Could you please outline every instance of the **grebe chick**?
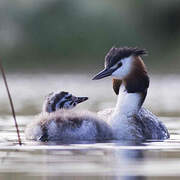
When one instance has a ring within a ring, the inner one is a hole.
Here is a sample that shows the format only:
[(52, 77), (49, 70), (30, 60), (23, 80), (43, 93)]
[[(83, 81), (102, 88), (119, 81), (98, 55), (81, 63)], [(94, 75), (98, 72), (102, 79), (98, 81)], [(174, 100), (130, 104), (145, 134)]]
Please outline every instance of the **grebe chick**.
[(87, 111), (79, 112), (81, 111), (76, 111), (72, 109), (78, 104), (87, 100), (87, 97), (77, 97), (72, 95), (67, 92), (61, 92), (59, 93), (52, 93), (48, 95), (43, 105), (42, 113), (37, 116), (35, 121), (28, 125), (25, 131), (26, 138), (30, 140), (45, 141), (71, 140), (99, 140), (112, 139), (112, 133), (111, 129), (107, 123), (100, 119), (92, 113)]
[(111, 125), (113, 133), (113, 137), (116, 139), (141, 139), (143, 140), (148, 139), (152, 139), (161, 140), (166, 139), (170, 137), (167, 129), (163, 123), (159, 121), (157, 117), (150, 112), (144, 108), (141, 107), (146, 97), (149, 84), (149, 79), (146, 68), (141, 56), (146, 54), (146, 51), (144, 49), (123, 47), (125, 48), (116, 48), (112, 47), (108, 53), (105, 58), (105, 69), (96, 75), (93, 80), (101, 79), (105, 77), (110, 76), (116, 78), (116, 82), (113, 86), (115, 91), (118, 96), (117, 104), (114, 110), (110, 110), (105, 113), (110, 115), (109, 124)]

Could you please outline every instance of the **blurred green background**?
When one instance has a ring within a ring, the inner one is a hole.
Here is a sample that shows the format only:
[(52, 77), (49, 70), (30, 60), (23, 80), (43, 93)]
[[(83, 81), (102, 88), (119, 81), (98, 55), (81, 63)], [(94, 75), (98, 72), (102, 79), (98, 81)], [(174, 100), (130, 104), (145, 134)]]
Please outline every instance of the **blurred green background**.
[(150, 72), (165, 73), (180, 73), (180, 0), (153, 0), (149, 1), (133, 0), (110, 0), (55, 0), (0, 0), (0, 52), (3, 63), (7, 70), (11, 72), (73, 72), (86, 71), (91, 72), (95, 68), (99, 70), (103, 63), (105, 54), (113, 45), (118, 46), (137, 46), (142, 48), (146, 48), (149, 52), (149, 56), (145, 58), (148, 68)]

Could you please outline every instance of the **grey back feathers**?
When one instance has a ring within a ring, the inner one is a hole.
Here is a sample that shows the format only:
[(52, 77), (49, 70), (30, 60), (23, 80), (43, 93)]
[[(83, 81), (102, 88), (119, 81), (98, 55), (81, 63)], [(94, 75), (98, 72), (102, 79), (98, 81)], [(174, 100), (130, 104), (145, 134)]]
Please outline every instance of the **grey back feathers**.
[(139, 112), (136, 116), (135, 119), (142, 131), (143, 137), (145, 137), (145, 139), (159, 139), (163, 140), (164, 139), (168, 139), (170, 136), (168, 131), (165, 125), (160, 121), (158, 119), (155, 115), (146, 109), (145, 108), (141, 108)]
[(36, 121), (35, 121), (28, 125), (25, 132), (26, 136), (27, 139), (45, 141), (71, 140), (101, 140), (112, 139), (112, 131), (108, 124), (100, 119), (95, 115), (94, 114), (87, 111), (82, 112), (78, 112), (73, 110), (67, 110), (61, 109), (57, 111), (50, 113), (42, 113), (38, 116), (36, 117)]
[(135, 48), (127, 47), (118, 48), (112, 47), (107, 54), (105, 58), (105, 68), (109, 68), (116, 64), (120, 59), (123, 59), (133, 55), (136, 56), (138, 56), (147, 55), (147, 51), (145, 49), (141, 49), (136, 47)]

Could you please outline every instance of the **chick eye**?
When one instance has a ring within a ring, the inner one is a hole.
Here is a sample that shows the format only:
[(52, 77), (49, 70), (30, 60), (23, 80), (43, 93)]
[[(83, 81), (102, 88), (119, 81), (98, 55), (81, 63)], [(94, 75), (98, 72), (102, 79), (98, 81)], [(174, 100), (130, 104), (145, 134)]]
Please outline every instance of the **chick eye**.
[(72, 98), (72, 95), (70, 95), (67, 97), (65, 98), (68, 99), (68, 100)]

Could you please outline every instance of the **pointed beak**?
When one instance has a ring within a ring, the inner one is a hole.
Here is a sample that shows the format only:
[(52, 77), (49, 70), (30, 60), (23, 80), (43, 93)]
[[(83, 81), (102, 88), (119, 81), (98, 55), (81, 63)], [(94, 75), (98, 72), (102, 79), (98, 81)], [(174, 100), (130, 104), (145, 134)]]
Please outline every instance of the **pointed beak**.
[(100, 72), (95, 76), (94, 76), (92, 80), (96, 80), (101, 79), (108, 76), (111, 76), (114, 70), (110, 69), (104, 69), (104, 70)]
[(76, 102), (79, 103), (83, 102), (89, 99), (87, 98), (89, 97), (77, 97)]

